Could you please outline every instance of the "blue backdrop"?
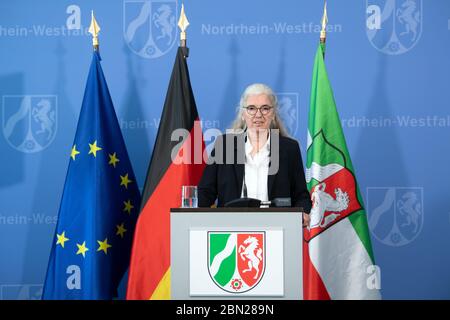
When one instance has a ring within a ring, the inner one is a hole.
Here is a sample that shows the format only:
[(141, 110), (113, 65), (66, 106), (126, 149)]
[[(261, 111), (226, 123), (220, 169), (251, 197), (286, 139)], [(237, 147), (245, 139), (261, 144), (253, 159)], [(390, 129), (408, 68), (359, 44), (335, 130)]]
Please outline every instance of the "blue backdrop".
[[(93, 49), (89, 32), (90, 10), (94, 10), (101, 28), (100, 43), (104, 71), (139, 185), (142, 189), (155, 138), (179, 37), (176, 25), (182, 1), (148, 0), (87, 1), (22, 0), (0, 2), (0, 93), (1, 100), (0, 171), (0, 299), (35, 299), (40, 297), (71, 149)], [(446, 0), (362, 0), (342, 1), (330, 0), (328, 6), (329, 20), (326, 62), (350, 152), (368, 212), (375, 257), (381, 271), (382, 297), (389, 299), (450, 299), (450, 200), (449, 196), (450, 160), (450, 84), (448, 78), (450, 67), (450, 3)], [(310, 85), (314, 56), (318, 43), (323, 2), (302, 0), (193, 1), (185, 0), (186, 12), (191, 24), (188, 29), (189, 63), (192, 84), (204, 130), (212, 127), (223, 130), (230, 126), (241, 93), (247, 85), (256, 82), (268, 83), (279, 95), (283, 114), (292, 135), (300, 141), (305, 156), (305, 149)]]

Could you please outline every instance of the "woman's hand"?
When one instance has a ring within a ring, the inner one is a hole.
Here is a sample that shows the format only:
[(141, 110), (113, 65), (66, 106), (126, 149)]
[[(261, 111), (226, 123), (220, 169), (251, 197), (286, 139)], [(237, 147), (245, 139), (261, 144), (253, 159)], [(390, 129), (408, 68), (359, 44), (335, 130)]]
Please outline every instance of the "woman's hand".
[(303, 213), (303, 227), (309, 227), (310, 223), (310, 215), (305, 213)]

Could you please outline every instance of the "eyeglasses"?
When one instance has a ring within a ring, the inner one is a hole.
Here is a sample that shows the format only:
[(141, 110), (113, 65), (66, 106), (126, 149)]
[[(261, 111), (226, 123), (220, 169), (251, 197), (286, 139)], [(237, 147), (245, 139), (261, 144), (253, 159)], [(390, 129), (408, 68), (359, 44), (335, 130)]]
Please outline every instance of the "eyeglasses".
[(253, 116), (257, 114), (258, 110), (260, 111), (262, 115), (266, 115), (270, 113), (273, 108), (273, 107), (268, 105), (264, 105), (260, 107), (259, 108), (253, 105), (248, 105), (250, 106), (242, 107), (245, 109), (249, 115)]

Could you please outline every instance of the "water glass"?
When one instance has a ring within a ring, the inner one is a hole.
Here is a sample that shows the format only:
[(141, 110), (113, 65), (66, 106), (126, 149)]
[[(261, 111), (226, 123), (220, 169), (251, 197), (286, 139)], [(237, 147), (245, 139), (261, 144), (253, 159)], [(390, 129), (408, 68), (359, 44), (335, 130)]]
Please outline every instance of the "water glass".
[(181, 207), (184, 208), (197, 208), (198, 206), (197, 190), (197, 186), (182, 186), (182, 203)]

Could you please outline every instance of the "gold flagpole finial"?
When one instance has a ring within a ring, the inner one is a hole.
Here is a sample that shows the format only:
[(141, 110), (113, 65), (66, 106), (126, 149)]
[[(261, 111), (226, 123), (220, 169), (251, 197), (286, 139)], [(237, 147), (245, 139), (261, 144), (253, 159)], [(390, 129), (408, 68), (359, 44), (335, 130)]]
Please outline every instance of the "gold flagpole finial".
[(185, 14), (184, 9), (184, 4), (182, 4), (180, 16), (178, 23), (178, 25), (181, 31), (180, 36), (180, 46), (182, 47), (186, 47), (186, 30), (189, 25), (189, 22)]
[(93, 11), (91, 11), (92, 18), (91, 19), (91, 24), (89, 28), (89, 33), (91, 33), (93, 38), (93, 42), (94, 50), (98, 50), (99, 46), (98, 37), (98, 35), (101, 29), (96, 20)]
[(325, 0), (324, 11), (324, 12), (322, 20), (322, 29), (320, 35), (320, 39), (321, 43), (325, 43), (326, 39), (326, 29), (328, 21), (327, 10), (327, 3)]

